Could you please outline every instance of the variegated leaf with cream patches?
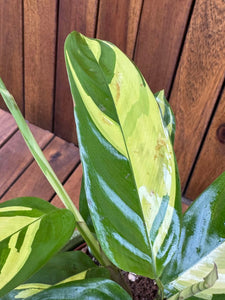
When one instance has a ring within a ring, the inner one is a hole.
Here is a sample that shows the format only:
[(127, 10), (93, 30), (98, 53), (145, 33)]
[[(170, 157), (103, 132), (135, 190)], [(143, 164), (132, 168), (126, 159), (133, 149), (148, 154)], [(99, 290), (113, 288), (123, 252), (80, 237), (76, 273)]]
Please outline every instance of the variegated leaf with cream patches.
[[(0, 204), (0, 296), (2, 296), (27, 279), (35, 272), (54, 254), (68, 241), (75, 227), (75, 221), (71, 212), (65, 209), (61, 210), (57, 209), (46, 201), (36, 198), (31, 198), (27, 197), (14, 199)], [(63, 236), (58, 233), (63, 231)]]
[(218, 270), (218, 279), (214, 285), (210, 288), (197, 294), (197, 299), (208, 299), (206, 300), (216, 299), (216, 295), (225, 294), (225, 219), (225, 171), (199, 196), (187, 211), (184, 216), (179, 246), (175, 255), (170, 263), (166, 268), (162, 276), (162, 281), (166, 284), (166, 288), (168, 291), (168, 295), (180, 291), (189, 286), (199, 281), (207, 275), (212, 267), (213, 263), (216, 263)]
[(176, 166), (170, 136), (162, 118), (160, 109), (146, 82), (138, 70), (128, 58), (116, 47), (110, 43), (104, 41), (89, 39), (78, 33), (74, 32), (68, 36), (65, 45), (65, 55), (70, 84), (75, 106), (76, 122), (85, 183), (85, 191), (96, 233), (104, 251), (113, 263), (123, 269), (154, 278), (158, 277), (175, 252), (180, 232), (180, 193), (176, 178)]

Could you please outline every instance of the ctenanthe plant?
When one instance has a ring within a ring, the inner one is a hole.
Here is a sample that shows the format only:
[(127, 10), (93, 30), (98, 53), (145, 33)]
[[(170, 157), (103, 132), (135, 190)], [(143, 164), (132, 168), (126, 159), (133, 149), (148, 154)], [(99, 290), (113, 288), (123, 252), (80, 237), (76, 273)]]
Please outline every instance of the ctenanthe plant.
[[(203, 299), (221, 300), (225, 298), (225, 172), (216, 179), (195, 201), (183, 215), (181, 211), (181, 193), (178, 170), (173, 148), (175, 129), (174, 115), (162, 91), (153, 95), (145, 80), (135, 65), (114, 45), (105, 41), (88, 38), (77, 32), (72, 32), (67, 38), (65, 44), (65, 59), (71, 91), (75, 105), (74, 109), (83, 173), (83, 178), (80, 199), (80, 213), (75, 207), (45, 158), (32, 135), (13, 98), (0, 80), (0, 92), (15, 120), (31, 152), (45, 175), (67, 209), (58, 209), (43, 200), (35, 198), (19, 198), (0, 204), (0, 300), (17, 299), (108, 299), (132, 299), (121, 275), (122, 270), (154, 279), (159, 287), (157, 299), (179, 300), (184, 299), (198, 300)], [(76, 226), (93, 255), (100, 262), (97, 267), (85, 253), (59, 251), (69, 240)]]

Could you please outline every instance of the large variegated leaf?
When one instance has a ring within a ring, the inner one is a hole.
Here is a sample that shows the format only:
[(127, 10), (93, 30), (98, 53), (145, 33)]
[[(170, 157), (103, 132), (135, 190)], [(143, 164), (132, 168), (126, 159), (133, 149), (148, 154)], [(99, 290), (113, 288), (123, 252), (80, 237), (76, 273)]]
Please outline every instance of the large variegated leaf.
[(57, 209), (46, 201), (36, 198), (17, 198), (0, 204), (0, 296), (4, 295), (15, 287), (29, 278), (34, 273), (53, 255), (68, 241), (75, 227), (75, 221), (72, 213), (66, 209), (61, 210)]
[(183, 289), (199, 281), (208, 274), (214, 262), (217, 264), (218, 270), (218, 279), (213, 287), (197, 295), (197, 299), (218, 299), (212, 295), (225, 294), (225, 209), (225, 172), (213, 182), (200, 196), (187, 211), (184, 216), (179, 246), (175, 255), (170, 263), (166, 268), (162, 276), (162, 281), (167, 284), (166, 289), (169, 291), (168, 294), (174, 293)]
[(113, 263), (123, 269), (154, 278), (158, 276), (170, 260), (176, 250), (180, 229), (180, 196), (176, 181), (176, 169), (173, 150), (168, 131), (162, 119), (160, 109), (144, 78), (130, 60), (116, 47), (108, 42), (86, 38), (78, 33), (74, 32), (68, 36), (65, 45), (65, 54), (66, 62), (72, 94), (76, 104), (75, 109), (76, 122), (85, 183), (85, 191), (96, 233), (104, 251)]

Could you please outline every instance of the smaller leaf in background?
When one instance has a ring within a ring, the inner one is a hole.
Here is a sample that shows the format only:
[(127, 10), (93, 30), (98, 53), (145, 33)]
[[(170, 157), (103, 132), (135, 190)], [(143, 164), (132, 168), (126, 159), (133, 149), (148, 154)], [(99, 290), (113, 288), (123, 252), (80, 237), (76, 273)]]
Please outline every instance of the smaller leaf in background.
[(80, 251), (73, 251), (69, 252), (64, 252), (58, 253), (54, 256), (36, 273), (26, 282), (29, 283), (43, 283), (52, 285), (57, 283), (73, 275), (84, 271), (88, 269), (96, 267), (95, 263), (91, 259), (91, 258)]
[(53, 299), (62, 300), (60, 299), (73, 300), (90, 300), (88, 299), (97, 300), (131, 300), (130, 295), (117, 284), (111, 280), (99, 278), (89, 279), (75, 281), (57, 285), (41, 292), (26, 299), (29, 300), (34, 300)]
[(58, 251), (64, 246), (71, 236), (75, 227), (75, 220), (73, 215), (68, 209), (58, 209), (42, 199), (28, 197), (14, 199), (0, 204), (0, 296), (2, 296), (26, 280), (39, 269)]
[[(93, 278), (101, 278), (110, 279), (110, 274), (109, 270), (104, 267), (98, 267), (93, 263), (95, 267), (89, 268), (91, 269), (86, 269), (83, 271), (67, 278), (53, 285), (37, 282), (38, 281), (31, 283), (27, 283), (20, 285), (13, 290), (9, 293), (1, 298), (0, 299), (1, 300), (26, 299), (52, 287), (70, 282), (80, 281), (81, 280)], [(87, 261), (86, 259), (87, 265), (91, 263)], [(82, 253), (85, 256), (90, 259), (88, 256)], [(79, 262), (76, 261), (76, 262), (79, 266)], [(84, 257), (82, 259), (84, 262)], [(34, 279), (38, 279), (40, 278), (36, 278)]]
[(189, 299), (193, 296), (208, 289), (213, 286), (218, 278), (217, 268), (215, 264), (212, 270), (209, 274), (207, 274), (203, 281), (196, 283), (188, 287), (169, 298), (167, 299), (170, 300), (182, 300)]
[(176, 253), (162, 275), (162, 281), (165, 285), (166, 290), (168, 290), (168, 295), (174, 294), (175, 290), (180, 291), (194, 283), (198, 282), (208, 274), (213, 263), (216, 263), (218, 270), (218, 279), (212, 287), (202, 292), (197, 295), (199, 299), (216, 299), (214, 294), (225, 294), (225, 222), (225, 171), (200, 195), (184, 214), (183, 222), (179, 246)]
[(161, 114), (164, 124), (167, 129), (171, 139), (172, 143), (173, 144), (174, 144), (175, 132), (176, 128), (175, 117), (170, 105), (165, 96), (164, 90), (162, 90), (154, 94), (156, 100), (159, 106)]

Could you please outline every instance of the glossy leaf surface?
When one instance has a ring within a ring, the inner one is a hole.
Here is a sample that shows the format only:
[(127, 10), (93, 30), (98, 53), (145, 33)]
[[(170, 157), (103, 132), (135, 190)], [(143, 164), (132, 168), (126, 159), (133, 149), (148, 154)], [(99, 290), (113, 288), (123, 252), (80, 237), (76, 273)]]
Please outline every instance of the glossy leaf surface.
[(37, 283), (35, 282), (49, 284), (53, 285), (73, 275), (84, 271), (88, 269), (96, 267), (95, 263), (91, 259), (91, 258), (80, 251), (72, 251), (68, 252), (63, 252), (59, 253), (54, 256), (35, 274), (26, 282), (33, 283)]
[(176, 169), (173, 150), (168, 131), (163, 122), (158, 104), (141, 74), (128, 58), (116, 47), (108, 42), (86, 38), (78, 33), (74, 32), (68, 36), (65, 45), (65, 54), (66, 62), (72, 94), (76, 104), (75, 109), (76, 122), (85, 183), (85, 191), (93, 223), (98, 238), (104, 251), (113, 263), (123, 269), (154, 278), (160, 274), (175, 252), (179, 235), (180, 196), (176, 184)]
[[(95, 267), (90, 268), (77, 273), (76, 272), (71, 276), (59, 282), (58, 282), (54, 285), (49, 284), (47, 283), (43, 283), (43, 281), (46, 281), (46, 275), (44, 274), (45, 279), (40, 278), (40, 282), (39, 282), (39, 278), (36, 277), (32, 279), (29, 283), (27, 283), (20, 285), (6, 295), (0, 298), (2, 300), (3, 300), (26, 299), (39, 293), (55, 286), (64, 284), (70, 282), (78, 281), (86, 279), (95, 278), (101, 278), (110, 279), (110, 274), (108, 270), (106, 268), (102, 267), (98, 267), (94, 264)], [(80, 269), (79, 268), (79, 267), (83, 268), (84, 267), (83, 263), (87, 262), (87, 266), (91, 264), (89, 263), (87, 259), (86, 261), (83, 256), (82, 261), (84, 262), (80, 264), (77, 260), (75, 261), (76, 265), (76, 270)], [(48, 275), (51, 275), (51, 271), (47, 270)], [(85, 257), (89, 258), (81, 252), (77, 252), (78, 253), (82, 253)], [(74, 264), (74, 260), (69, 263)], [(66, 265), (64, 269), (67, 269)], [(49, 282), (49, 279), (47, 279), (47, 282)], [(77, 255), (78, 259), (79, 255)], [(38, 281), (34, 281), (34, 280), (38, 280)], [(41, 275), (41, 273), (38, 274)], [(62, 276), (62, 271), (61, 274)]]
[(107, 279), (98, 278), (94, 279), (89, 279), (70, 282), (54, 286), (54, 287), (50, 288), (30, 297), (26, 300), (34, 300), (53, 299), (62, 300), (60, 299), (73, 300), (79, 300), (81, 299), (86, 300), (90, 299), (97, 300), (108, 300), (106, 299), (113, 300), (131, 300), (131, 298), (119, 285), (112, 281)]
[(187, 211), (184, 215), (183, 224), (179, 246), (175, 256), (165, 270), (162, 276), (162, 281), (167, 284), (166, 289), (173, 293), (177, 290), (181, 290), (201, 280), (201, 278), (205, 277), (212, 267), (213, 263), (216, 263), (218, 270), (218, 279), (213, 287), (197, 295), (198, 299), (212, 299), (213, 294), (225, 294), (225, 239), (225, 213), (225, 171), (206, 189)]
[[(75, 227), (75, 221), (71, 212), (65, 209), (61, 210), (57, 209), (46, 201), (36, 198), (18, 198), (0, 204), (0, 296), (2, 296), (26, 280), (41, 267), (68, 241)], [(59, 234), (61, 231), (63, 234)]]

